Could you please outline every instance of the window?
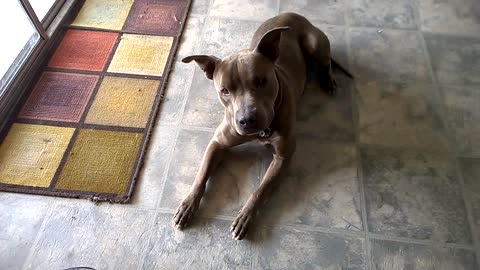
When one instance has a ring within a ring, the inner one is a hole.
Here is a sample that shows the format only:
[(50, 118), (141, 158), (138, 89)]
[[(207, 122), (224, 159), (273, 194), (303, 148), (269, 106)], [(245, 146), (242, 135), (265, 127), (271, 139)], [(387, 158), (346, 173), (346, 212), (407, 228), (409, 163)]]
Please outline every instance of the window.
[(2, 95), (9, 81), (8, 78), (15, 74), (18, 69), (31, 52), (33, 48), (37, 45), (40, 39), (40, 36), (29, 19), (26, 13), (19, 2), (10, 0), (0, 2), (0, 32), (3, 38), (3, 42), (0, 44), (1, 48), (0, 53), (0, 75), (2, 78), (0, 84), (0, 95)]
[(49, 49), (57, 37), (61, 25), (65, 21), (75, 8), (77, 0), (0, 0), (0, 34), (2, 37), (2, 42), (0, 42), (0, 131), (6, 123), (7, 117), (12, 111), (18, 103), (28, 85), (34, 79), (34, 75), (45, 58)]

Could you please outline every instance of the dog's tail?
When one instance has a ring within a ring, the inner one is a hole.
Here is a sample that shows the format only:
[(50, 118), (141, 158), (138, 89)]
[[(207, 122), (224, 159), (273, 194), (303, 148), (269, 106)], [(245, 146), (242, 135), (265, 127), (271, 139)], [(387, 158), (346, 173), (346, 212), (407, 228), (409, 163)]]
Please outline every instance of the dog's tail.
[(352, 74), (346, 69), (337, 62), (332, 58), (331, 57), (331, 61), (332, 67), (333, 67), (337, 68), (343, 72), (349, 77), (353, 79), (354, 78)]

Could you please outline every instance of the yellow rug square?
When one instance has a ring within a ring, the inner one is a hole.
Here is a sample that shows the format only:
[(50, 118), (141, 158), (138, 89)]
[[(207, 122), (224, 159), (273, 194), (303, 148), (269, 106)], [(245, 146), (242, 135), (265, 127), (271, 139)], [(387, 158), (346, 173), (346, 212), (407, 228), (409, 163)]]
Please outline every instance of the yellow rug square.
[(112, 125), (118, 126), (137, 127), (142, 128), (146, 126), (155, 98), (158, 86), (160, 82), (156, 80), (136, 79), (130, 78), (110, 77), (106, 76), (103, 80), (93, 103), (90, 109), (85, 122), (93, 124)]
[(75, 128), (70, 128), (41, 125), (35, 125), (14, 123), (0, 146), (0, 183), (40, 187), (48, 187), (59, 165), (74, 132)]
[(57, 189), (76, 190), (93, 192), (123, 194), (127, 193), (128, 183), (133, 172), (134, 166), (143, 136), (143, 134), (136, 133), (85, 129), (80, 131), (56, 185)]
[(86, 0), (72, 25), (78, 26), (100, 28), (117, 30), (121, 30), (126, 20), (134, 0)]
[(135, 74), (158, 76), (162, 76), (173, 42), (173, 37), (140, 35), (132, 34), (124, 34), (121, 38), (120, 42), (114, 56), (108, 69), (108, 72)]

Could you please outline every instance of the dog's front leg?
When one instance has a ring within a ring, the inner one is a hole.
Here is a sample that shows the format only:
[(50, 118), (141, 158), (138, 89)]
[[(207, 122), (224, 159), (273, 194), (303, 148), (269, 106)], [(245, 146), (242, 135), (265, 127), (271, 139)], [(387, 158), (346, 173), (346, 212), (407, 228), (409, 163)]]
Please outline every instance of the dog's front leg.
[(259, 206), (266, 202), (272, 191), (278, 184), (279, 177), (284, 171), (288, 164), (295, 149), (295, 141), (292, 137), (287, 140), (281, 140), (277, 143), (273, 143), (274, 149), (273, 159), (270, 164), (259, 187), (250, 197), (232, 224), (231, 229), (232, 235), (234, 239), (238, 240), (242, 239), (247, 235), (248, 227), (254, 216)]
[(221, 146), (216, 139), (215, 135), (208, 145), (201, 162), (200, 168), (197, 173), (189, 194), (184, 199), (178, 208), (174, 216), (174, 224), (177, 228), (181, 228), (185, 227), (195, 212), (198, 208), (201, 199), (204, 193), (208, 178), (218, 165), (224, 153), (224, 147)]

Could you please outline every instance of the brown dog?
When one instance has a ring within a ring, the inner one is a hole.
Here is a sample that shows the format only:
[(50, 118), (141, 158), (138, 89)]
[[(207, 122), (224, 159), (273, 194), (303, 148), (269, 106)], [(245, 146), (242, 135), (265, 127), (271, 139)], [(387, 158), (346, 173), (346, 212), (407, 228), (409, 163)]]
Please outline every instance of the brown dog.
[[(295, 140), (292, 133), (296, 117), (297, 103), (304, 90), (306, 81), (306, 59), (313, 60), (321, 70), (320, 78), (326, 91), (331, 94), (336, 92), (336, 84), (332, 74), (332, 64), (337, 65), (331, 58), (329, 40), (325, 34), (300, 15), (291, 13), (285, 13), (268, 20), (261, 25), (254, 35), (250, 48), (221, 59), (214, 56), (196, 55), (187, 57), (182, 60), (185, 64), (194, 60), (204, 72), (207, 78), (213, 80), (219, 99), (225, 108), (225, 116), (207, 147), (191, 190), (178, 208), (174, 217), (174, 225), (181, 229), (188, 223), (197, 209), (205, 190), (207, 180), (220, 162), (225, 149), (250, 141), (256, 140), (273, 146), (273, 159), (259, 187), (250, 197), (231, 226), (232, 236), (238, 240), (244, 238), (250, 223), (259, 206), (268, 198), (280, 175), (291, 158), (295, 148)], [(349, 73), (339, 66), (344, 72)]]

